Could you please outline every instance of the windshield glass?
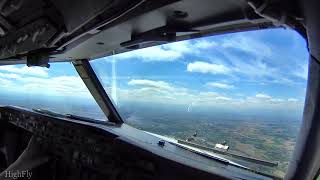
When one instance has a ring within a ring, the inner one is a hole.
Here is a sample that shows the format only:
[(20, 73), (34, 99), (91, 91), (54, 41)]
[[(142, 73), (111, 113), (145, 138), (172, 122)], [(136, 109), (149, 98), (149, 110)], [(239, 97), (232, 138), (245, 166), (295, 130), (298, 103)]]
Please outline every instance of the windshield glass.
[(76, 114), (74, 115), (89, 117), (97, 119), (106, 119), (104, 115), (79, 76), (71, 63), (66, 62), (62, 63), (54, 63), (50, 64), (50, 68), (36, 67), (28, 67), (25, 65), (14, 65), (0, 66), (0, 85), (1, 89), (0, 94), (0, 105), (11, 105), (18, 106), (30, 109), (42, 109), (64, 114)]
[(272, 29), (220, 35), (184, 41), (138, 50), (98, 59), (90, 61), (92, 66), (125, 122), (137, 128), (174, 139), (241, 155), (247, 157), (269, 161), (278, 165), (274, 167), (270, 167), (237, 159), (232, 159), (253, 169), (278, 176), (284, 176), (295, 144), (301, 121), (305, 95), (307, 74), (307, 59), (308, 55), (305, 40), (294, 31), (281, 29)]

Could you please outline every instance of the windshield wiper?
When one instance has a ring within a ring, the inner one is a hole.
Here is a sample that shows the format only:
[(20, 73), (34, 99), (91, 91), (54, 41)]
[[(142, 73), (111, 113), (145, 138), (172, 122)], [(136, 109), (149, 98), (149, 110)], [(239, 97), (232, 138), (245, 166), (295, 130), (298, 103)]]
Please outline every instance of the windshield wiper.
[(76, 115), (70, 114), (66, 114), (66, 116), (65, 114), (66, 118), (77, 120), (79, 120), (87, 122), (95, 123), (100, 124), (104, 124), (104, 125), (109, 123), (111, 124), (115, 124), (110, 122), (99, 120), (98, 120), (86, 117)]
[(55, 117), (58, 117), (65, 118), (65, 115), (63, 114), (58, 113), (53, 111), (42, 109), (32, 109), (33, 111), (43, 114)]
[(70, 119), (83, 121), (86, 122), (94, 123), (98, 124), (109, 125), (113, 124), (113, 123), (106, 121), (98, 120), (86, 117), (70, 114), (65, 114), (59, 113), (52, 111), (44, 109), (31, 109), (34, 111), (42, 114), (51, 116), (55, 117), (64, 118)]
[(200, 149), (215, 153), (216, 153), (233, 157), (234, 158), (235, 158), (250, 162), (257, 164), (260, 164), (265, 166), (274, 167), (278, 166), (278, 162), (274, 162), (261, 159), (259, 159), (242, 155), (238, 153), (233, 152), (225, 151), (218, 150), (207, 146), (201, 145), (194, 143), (183, 140), (177, 140), (179, 144), (183, 144), (186, 145)]
[[(192, 148), (192, 146), (189, 146), (181, 143), (181, 144), (178, 142), (168, 141), (166, 142), (170, 142), (169, 143), (179, 147), (185, 149), (189, 151), (200, 155), (210, 159), (215, 160), (227, 165), (231, 165), (239, 168), (247, 170), (254, 173), (268, 177), (275, 179), (282, 179), (278, 177), (270, 174), (255, 170), (237, 163), (234, 162), (230, 160), (216, 156), (213, 155), (205, 152), (202, 152), (200, 148), (196, 148), (200, 150), (197, 150)], [(201, 149), (204, 150), (206, 149)]]
[(217, 155), (215, 155), (216, 153), (212, 151), (208, 151), (208, 149), (201, 148), (199, 147), (203, 147), (201, 145), (195, 146), (191, 146), (190, 144), (182, 143), (180, 142), (183, 140), (179, 140), (171, 138), (157, 134), (151, 133), (147, 131), (143, 131), (145, 132), (161, 139), (171, 144), (184, 149), (202, 156), (222, 163), (227, 165), (231, 165), (257, 174), (272, 178), (273, 179), (282, 179), (278, 177), (267, 173), (266, 173), (253, 169), (250, 168), (232, 161), (224, 157), (220, 157)]
[(212, 155), (208, 153), (197, 150), (187, 146), (188, 145), (184, 145), (177, 142), (177, 143), (169, 141), (169, 143), (184, 149), (200, 155), (210, 159), (215, 160), (227, 165), (231, 165), (242, 168), (247, 170), (251, 170), (251, 169), (245, 166), (238, 164), (227, 159)]
[(144, 131), (144, 132), (159, 138), (166, 141), (167, 142), (176, 146), (184, 149), (189, 151), (200, 155), (210, 159), (215, 160), (227, 165), (231, 165), (245, 169), (250, 170), (252, 170), (249, 168), (231, 161), (225, 158), (221, 157), (215, 155), (210, 153), (204, 152), (199, 148), (193, 147), (185, 144), (179, 143), (180, 142), (175, 139), (169, 138), (168, 137), (157, 134), (152, 133), (147, 131)]

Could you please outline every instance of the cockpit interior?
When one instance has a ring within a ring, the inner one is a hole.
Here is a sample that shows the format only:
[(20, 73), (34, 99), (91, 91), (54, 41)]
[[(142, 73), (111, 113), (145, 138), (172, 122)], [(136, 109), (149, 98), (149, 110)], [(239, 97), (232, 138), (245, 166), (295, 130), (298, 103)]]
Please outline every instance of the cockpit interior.
[(20, 179), (85, 180), (108, 179), (112, 180), (191, 179), (273, 179), (320, 180), (320, 23), (319, 0), (163, 0), (159, 1), (141, 0), (0, 0), (0, 179)]

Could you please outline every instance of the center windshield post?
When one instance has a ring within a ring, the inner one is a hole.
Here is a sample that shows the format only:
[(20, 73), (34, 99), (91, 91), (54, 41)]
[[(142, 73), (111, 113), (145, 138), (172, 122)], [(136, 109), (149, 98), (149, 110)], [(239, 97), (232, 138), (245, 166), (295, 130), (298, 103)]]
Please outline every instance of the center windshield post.
[(72, 62), (76, 70), (86, 86), (103, 112), (106, 116), (110, 122), (118, 123), (119, 124), (123, 123), (123, 121), (117, 111), (113, 105), (111, 101), (97, 77), (88, 60), (87, 59), (83, 59), (81, 60), (77, 60)]

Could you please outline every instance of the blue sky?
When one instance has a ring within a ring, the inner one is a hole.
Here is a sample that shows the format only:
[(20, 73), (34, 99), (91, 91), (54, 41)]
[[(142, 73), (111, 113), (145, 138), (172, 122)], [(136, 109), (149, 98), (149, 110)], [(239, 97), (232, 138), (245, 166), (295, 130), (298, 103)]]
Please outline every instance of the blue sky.
[[(99, 59), (92, 61), (93, 68), (104, 82), (104, 86), (117, 104), (122, 101), (145, 101), (184, 104), (188, 106), (207, 105), (214, 105), (227, 106), (234, 105), (242, 107), (244, 105), (256, 107), (263, 107), (267, 104), (271, 107), (284, 107), (301, 108), (304, 101), (307, 73), (308, 53), (304, 39), (292, 30), (278, 29), (273, 29), (220, 35), (185, 41), (154, 47), (139, 50)], [(31, 94), (41, 94), (45, 96), (63, 98), (67, 96), (79, 99), (90, 96), (84, 85), (81, 81), (70, 63), (54, 63), (50, 69), (37, 67), (29, 68), (23, 65), (0, 66), (0, 86), (3, 94), (18, 93)], [(115, 69), (111, 69), (113, 62)]]

